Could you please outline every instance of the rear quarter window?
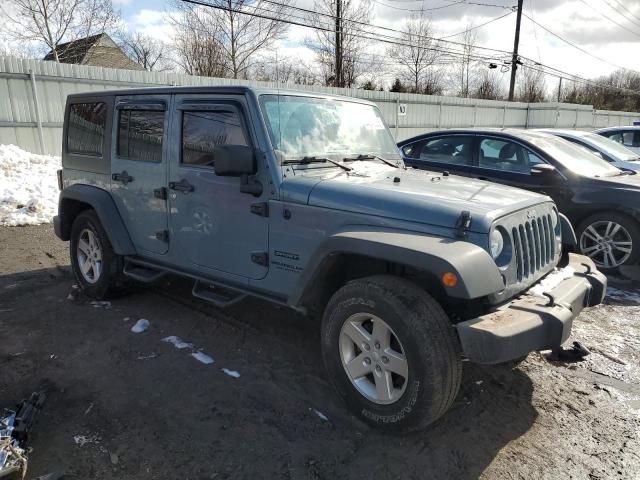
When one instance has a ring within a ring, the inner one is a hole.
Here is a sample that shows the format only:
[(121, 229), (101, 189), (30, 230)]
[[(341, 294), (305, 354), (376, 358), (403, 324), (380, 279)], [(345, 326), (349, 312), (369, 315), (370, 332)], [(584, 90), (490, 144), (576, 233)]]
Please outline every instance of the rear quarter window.
[(67, 150), (69, 153), (99, 157), (103, 156), (103, 151), (107, 111), (106, 103), (101, 102), (93, 103), (79, 103), (71, 104), (69, 108), (67, 135)]

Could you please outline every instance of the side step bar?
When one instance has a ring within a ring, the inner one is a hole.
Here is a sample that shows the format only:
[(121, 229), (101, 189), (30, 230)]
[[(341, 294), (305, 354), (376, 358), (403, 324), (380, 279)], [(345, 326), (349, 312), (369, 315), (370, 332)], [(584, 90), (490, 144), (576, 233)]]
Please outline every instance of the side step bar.
[(158, 270), (127, 262), (122, 272), (127, 276), (137, 281), (145, 283), (151, 283), (156, 281), (165, 276), (167, 272)]
[(248, 296), (242, 293), (208, 283), (196, 280), (193, 287), (192, 294), (195, 297), (209, 302), (220, 308), (228, 307), (241, 301)]

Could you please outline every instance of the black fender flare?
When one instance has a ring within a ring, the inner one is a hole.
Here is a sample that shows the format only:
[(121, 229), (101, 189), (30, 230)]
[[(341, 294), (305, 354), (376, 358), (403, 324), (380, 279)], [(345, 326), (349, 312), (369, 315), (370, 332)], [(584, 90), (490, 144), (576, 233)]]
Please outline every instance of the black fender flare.
[(503, 279), (494, 261), (484, 249), (469, 242), (431, 236), (417, 232), (403, 231), (364, 227), (356, 228), (333, 234), (323, 241), (313, 254), (288, 300), (289, 305), (300, 308), (309, 291), (313, 289), (323, 271), (323, 265), (333, 256), (341, 254), (355, 254), (409, 266), (429, 272), (439, 279), (447, 272), (453, 272), (458, 277), (458, 283), (453, 287), (444, 287), (448, 296), (461, 299), (476, 299), (505, 289)]
[(54, 220), (56, 233), (59, 238), (66, 241), (70, 239), (71, 227), (75, 218), (74, 211), (68, 211), (68, 203), (64, 200), (71, 200), (89, 205), (96, 213), (109, 238), (115, 252), (120, 255), (136, 255), (136, 250), (110, 193), (102, 188), (88, 185), (74, 184), (62, 190), (59, 199), (58, 215)]

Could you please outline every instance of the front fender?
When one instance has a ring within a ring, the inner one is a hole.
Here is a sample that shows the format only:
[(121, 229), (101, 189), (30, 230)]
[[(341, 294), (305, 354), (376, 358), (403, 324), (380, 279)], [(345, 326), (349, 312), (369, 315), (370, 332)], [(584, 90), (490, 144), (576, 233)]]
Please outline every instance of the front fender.
[(289, 305), (298, 306), (308, 290), (312, 289), (321, 275), (323, 264), (336, 254), (354, 254), (405, 265), (429, 272), (440, 279), (445, 272), (455, 272), (459, 282), (453, 287), (444, 287), (447, 294), (451, 297), (462, 299), (475, 299), (500, 291), (505, 287), (502, 278), (495, 263), (486, 251), (474, 244), (457, 240), (441, 238), (413, 232), (364, 227), (337, 233), (327, 238), (317, 249), (312, 256), (289, 300)]
[(114, 250), (118, 255), (136, 255), (136, 250), (132, 242), (125, 225), (109, 192), (94, 186), (74, 184), (61, 191), (59, 199), (58, 215), (54, 220), (56, 234), (65, 241), (70, 239), (71, 226), (78, 212), (77, 204), (86, 204), (95, 211), (108, 236)]

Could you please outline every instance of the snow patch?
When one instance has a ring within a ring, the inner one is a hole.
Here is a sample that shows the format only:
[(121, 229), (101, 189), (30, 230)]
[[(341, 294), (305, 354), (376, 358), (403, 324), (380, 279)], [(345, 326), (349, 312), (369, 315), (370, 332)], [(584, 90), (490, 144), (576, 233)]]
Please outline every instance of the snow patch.
[(193, 348), (193, 344), (183, 341), (180, 337), (174, 336), (169, 336), (162, 339), (163, 342), (170, 343), (172, 344), (178, 349)]
[(200, 362), (204, 364), (212, 364), (215, 362), (213, 358), (201, 351), (196, 352), (190, 354), (193, 357)]
[(149, 328), (150, 324), (150, 322), (146, 319), (139, 319), (131, 328), (131, 332), (136, 333), (141, 333), (145, 331)]
[(53, 216), (57, 214), (59, 188), (58, 187), (56, 171), (61, 168), (61, 161), (59, 157), (33, 154), (25, 151), (14, 145), (0, 145), (0, 226), (34, 225), (52, 222)]
[(234, 378), (238, 378), (240, 377), (240, 373), (236, 371), (227, 369), (226, 368), (222, 368), (222, 370), (225, 374)]
[(328, 417), (318, 410), (316, 409), (309, 409), (314, 413), (322, 420), (325, 421), (329, 421)]
[(575, 270), (571, 267), (568, 266), (561, 269), (556, 269), (550, 273), (539, 282), (529, 289), (528, 293), (538, 296), (543, 297), (545, 292), (549, 292), (559, 285), (563, 281), (574, 276)]
[(78, 446), (82, 447), (87, 444), (95, 443), (99, 443), (100, 437), (96, 434), (94, 434), (89, 436), (81, 435), (76, 435), (73, 437), (74, 441)]

